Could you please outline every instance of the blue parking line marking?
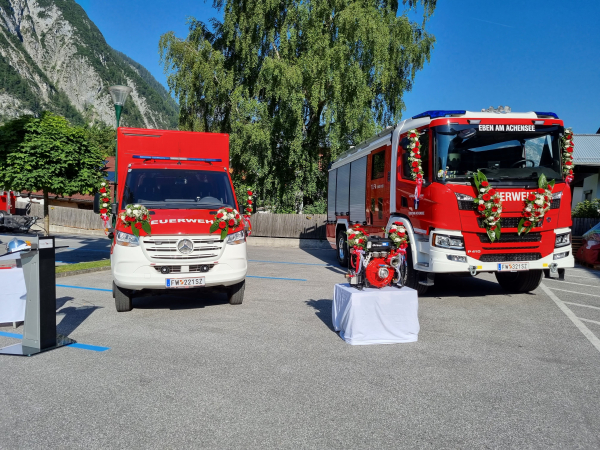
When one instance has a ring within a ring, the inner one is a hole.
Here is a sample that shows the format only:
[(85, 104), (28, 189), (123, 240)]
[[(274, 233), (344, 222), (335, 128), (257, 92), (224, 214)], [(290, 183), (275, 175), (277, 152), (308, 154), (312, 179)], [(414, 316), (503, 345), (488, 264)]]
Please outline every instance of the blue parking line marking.
[(258, 276), (250, 276), (246, 275), (246, 278), (251, 278), (270, 279), (282, 280), (297, 281), (309, 281), (305, 279), (287, 278), (278, 277)]
[(110, 248), (102, 249), (88, 249), (81, 247), (77, 247), (79, 248), (74, 248), (58, 249), (55, 253), (60, 253), (77, 251), (79, 250), (85, 252), (97, 252), (110, 253)]
[(247, 260), (250, 262), (259, 262), (268, 263), (283, 264), (298, 265), (302, 265), (323, 266), (327, 266), (331, 267), (332, 265), (331, 264), (313, 263), (307, 263), (291, 262), (277, 261), (257, 260)]
[[(77, 343), (73, 343), (66, 346), (69, 347), (81, 349), (101, 352), (111, 349), (108, 347), (104, 347), (85, 344)], [(0, 336), (13, 338), (22, 339), (23, 335), (22, 334), (5, 332), (0, 331)]]
[(55, 285), (58, 287), (71, 288), (78, 289), (91, 290), (107, 292), (112, 292), (112, 290), (110, 289), (105, 289), (88, 287), (76, 286), (70, 285), (66, 285), (59, 284)]

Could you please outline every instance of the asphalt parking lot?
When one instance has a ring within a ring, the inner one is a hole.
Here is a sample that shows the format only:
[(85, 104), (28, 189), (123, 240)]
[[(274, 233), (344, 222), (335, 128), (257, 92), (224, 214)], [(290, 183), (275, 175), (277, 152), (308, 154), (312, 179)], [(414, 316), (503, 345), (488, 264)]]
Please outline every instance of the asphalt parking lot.
[[(594, 345), (600, 333), (600, 273), (581, 268), (568, 271), (565, 282), (547, 280), (532, 294), (507, 296), (487, 273), (474, 278), (439, 277), (436, 286), (420, 300), (419, 316), (421, 332), (417, 343), (373, 346), (349, 346), (331, 329), (331, 302), (334, 284), (345, 281), (332, 251), (249, 247), (250, 263), (244, 305), (231, 307), (223, 294), (209, 294), (202, 298), (180, 295), (138, 298), (130, 313), (116, 313), (108, 271), (58, 279), (57, 296), (58, 331), (88, 345), (109, 348), (104, 351), (64, 348), (29, 358), (0, 357), (0, 448), (259, 448), (600, 448), (600, 388), (597, 381), (600, 367), (600, 346)], [(23, 328), (1, 327), (0, 347), (18, 342), (6, 333), (20, 333)]]

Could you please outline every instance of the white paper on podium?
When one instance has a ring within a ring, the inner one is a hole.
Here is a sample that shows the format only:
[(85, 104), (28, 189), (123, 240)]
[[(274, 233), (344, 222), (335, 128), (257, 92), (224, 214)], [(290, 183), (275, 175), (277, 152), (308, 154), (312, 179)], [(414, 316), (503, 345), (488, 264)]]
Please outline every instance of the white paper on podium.
[(350, 344), (355, 345), (387, 344), (413, 342), (417, 341), (420, 328), (418, 318), (418, 296), (416, 291), (407, 287), (399, 289), (394, 287), (387, 287), (380, 289), (366, 288), (361, 291), (346, 284), (337, 284), (334, 288), (334, 297), (332, 307), (332, 316), (334, 329), (340, 332), (340, 337)]
[[(24, 278), (23, 269), (17, 267), (8, 269), (0, 269), (0, 323), (20, 322), (24, 321), (26, 302), (26, 287)], [(0, 262), (7, 264), (11, 260), (19, 260), (21, 254), (17, 253), (0, 257)]]

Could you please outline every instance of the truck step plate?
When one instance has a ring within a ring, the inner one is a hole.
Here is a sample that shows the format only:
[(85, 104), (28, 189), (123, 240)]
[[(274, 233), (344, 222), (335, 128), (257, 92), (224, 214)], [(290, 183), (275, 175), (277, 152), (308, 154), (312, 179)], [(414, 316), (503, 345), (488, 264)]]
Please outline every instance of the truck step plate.
[(205, 277), (192, 277), (188, 278), (167, 278), (165, 281), (166, 288), (183, 288), (200, 287), (205, 286)]
[(499, 263), (498, 266), (498, 271), (528, 271), (529, 269), (529, 263), (527, 262), (517, 262), (513, 263)]

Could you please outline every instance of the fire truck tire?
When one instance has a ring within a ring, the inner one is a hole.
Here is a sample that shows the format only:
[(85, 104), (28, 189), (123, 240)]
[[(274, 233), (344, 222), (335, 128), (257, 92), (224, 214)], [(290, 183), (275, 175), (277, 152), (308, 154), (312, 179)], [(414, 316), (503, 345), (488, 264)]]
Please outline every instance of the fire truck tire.
[(130, 292), (119, 287), (113, 282), (113, 291), (115, 300), (115, 304), (117, 312), (127, 312), (132, 310), (132, 298)]
[(228, 301), (232, 305), (238, 305), (242, 304), (244, 295), (245, 287), (245, 280), (232, 286), (227, 290)]
[(348, 259), (348, 250), (346, 233), (344, 229), (338, 231), (336, 239), (336, 250), (338, 263), (343, 267), (348, 267), (349, 262)]
[(530, 270), (532, 271), (520, 272), (510, 272), (504, 273), (500, 272), (496, 272), (495, 275), (498, 282), (503, 289), (510, 292), (519, 293), (523, 293), (533, 291), (540, 285), (543, 277), (543, 270)]
[(407, 249), (407, 253), (406, 257), (407, 261), (406, 273), (404, 283), (404, 285), (408, 287), (416, 290), (419, 295), (422, 295), (426, 293), (428, 289), (428, 286), (419, 284), (419, 273), (414, 269), (413, 262), (412, 254), (410, 246)]

